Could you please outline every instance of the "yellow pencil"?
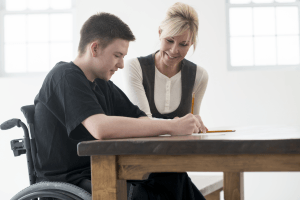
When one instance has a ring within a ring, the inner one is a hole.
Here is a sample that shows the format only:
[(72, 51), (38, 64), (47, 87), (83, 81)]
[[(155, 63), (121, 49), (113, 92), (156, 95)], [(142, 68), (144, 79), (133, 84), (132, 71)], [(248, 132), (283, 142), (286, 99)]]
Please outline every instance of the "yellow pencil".
[(192, 103), (191, 110), (191, 114), (193, 114), (194, 110), (194, 102), (195, 96), (195, 92), (193, 92), (192, 95)]
[[(213, 131), (206, 131), (206, 133), (210, 133), (225, 132), (235, 132), (235, 130), (215, 130)], [(193, 92), (192, 95), (192, 99), (191, 114), (195, 113), (194, 112), (194, 106), (195, 92)]]
[(206, 133), (212, 133), (225, 132), (235, 132), (235, 130), (214, 130), (212, 131), (206, 131)]

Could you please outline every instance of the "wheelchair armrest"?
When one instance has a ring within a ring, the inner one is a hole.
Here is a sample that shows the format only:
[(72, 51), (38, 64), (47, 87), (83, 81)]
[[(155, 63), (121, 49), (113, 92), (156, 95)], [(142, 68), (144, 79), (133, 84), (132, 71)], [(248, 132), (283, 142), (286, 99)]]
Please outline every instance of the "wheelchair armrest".
[(14, 118), (9, 120), (8, 120), (1, 124), (0, 127), (1, 130), (7, 130), (12, 128), (16, 126), (19, 127), (21, 127), (21, 123), (20, 125), (21, 120), (19, 119)]

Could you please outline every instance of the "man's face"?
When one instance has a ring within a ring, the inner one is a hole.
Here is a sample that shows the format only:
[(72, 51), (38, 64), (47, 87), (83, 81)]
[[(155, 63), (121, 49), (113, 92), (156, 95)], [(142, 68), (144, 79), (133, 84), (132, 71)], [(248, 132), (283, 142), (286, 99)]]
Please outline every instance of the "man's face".
[(119, 67), (120, 69), (124, 68), (124, 62), (123, 60), (125, 55), (127, 55), (129, 45), (129, 41), (121, 39), (116, 39), (104, 49), (98, 49), (99, 53), (95, 59), (94, 66), (94, 73), (95, 77), (108, 81), (116, 71), (117, 71)]

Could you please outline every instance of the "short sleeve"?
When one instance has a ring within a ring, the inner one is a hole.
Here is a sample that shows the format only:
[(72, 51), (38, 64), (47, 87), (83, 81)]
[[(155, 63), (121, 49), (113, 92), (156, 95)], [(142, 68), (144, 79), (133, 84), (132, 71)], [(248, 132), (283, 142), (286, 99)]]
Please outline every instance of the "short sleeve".
[(111, 82), (110, 86), (112, 89), (112, 96), (115, 114), (115, 115), (119, 116), (123, 116), (128, 117), (137, 118), (145, 116), (147, 116), (143, 111), (139, 109), (139, 107), (133, 104), (124, 93), (121, 89), (119, 89), (116, 85)]
[(83, 121), (90, 116), (98, 114), (104, 113), (103, 110), (91, 88), (91, 84), (86, 78), (83, 73), (78, 72), (74, 71), (63, 76), (53, 89), (53, 93), (49, 99), (46, 103), (46, 105), (52, 112), (61, 122), (66, 127), (68, 135), (72, 138), (71, 132)]

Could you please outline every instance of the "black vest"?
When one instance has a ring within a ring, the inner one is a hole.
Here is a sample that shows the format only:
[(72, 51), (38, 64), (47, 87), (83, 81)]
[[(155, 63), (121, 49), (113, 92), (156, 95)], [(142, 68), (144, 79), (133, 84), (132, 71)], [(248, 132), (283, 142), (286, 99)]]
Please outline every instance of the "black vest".
[(143, 77), (143, 84), (145, 91), (149, 104), (151, 113), (153, 117), (157, 118), (172, 119), (177, 116), (178, 117), (182, 117), (191, 112), (192, 98), (192, 93), (195, 81), (197, 66), (193, 63), (185, 59), (182, 60), (181, 65), (181, 73), (182, 91), (180, 104), (176, 110), (172, 112), (167, 114), (163, 114), (159, 113), (155, 105), (154, 98), (155, 71), (155, 64), (154, 59), (155, 53), (149, 55), (145, 57), (139, 57), (138, 59), (140, 63), (142, 71)]

